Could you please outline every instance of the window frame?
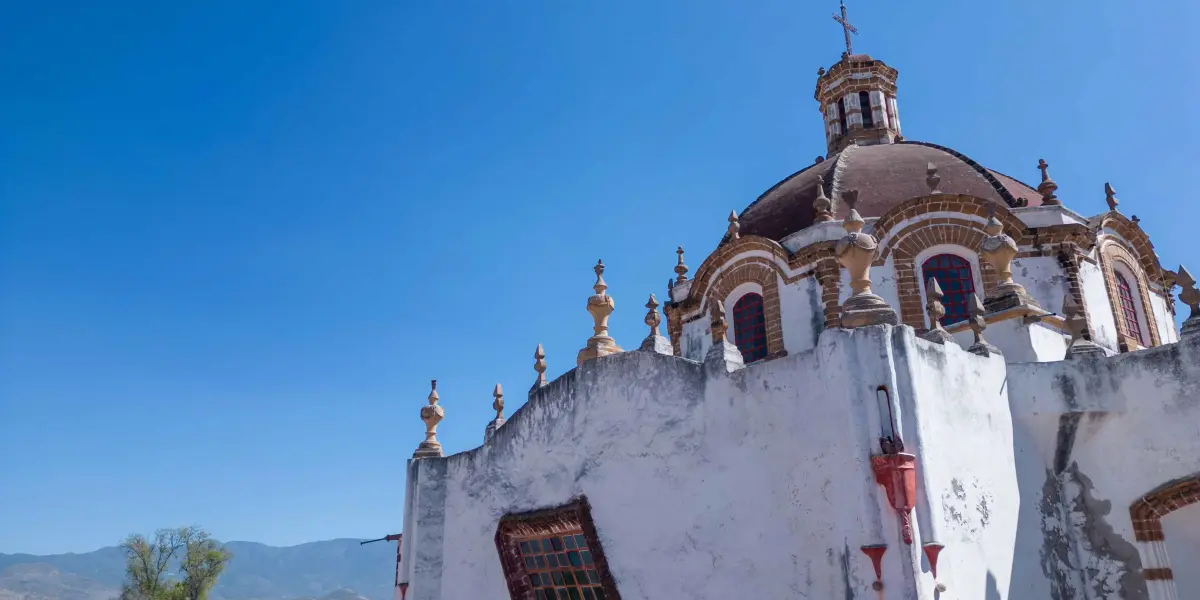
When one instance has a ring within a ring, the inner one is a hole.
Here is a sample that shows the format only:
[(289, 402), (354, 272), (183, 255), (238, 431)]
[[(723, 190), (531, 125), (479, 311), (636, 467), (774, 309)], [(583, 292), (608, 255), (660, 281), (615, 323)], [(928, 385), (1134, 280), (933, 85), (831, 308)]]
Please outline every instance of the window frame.
[(538, 600), (525, 567), (520, 544), (531, 537), (561, 535), (581, 531), (585, 537), (606, 600), (620, 600), (620, 596), (613, 578), (592, 518), (590, 504), (586, 496), (581, 495), (565, 505), (554, 508), (506, 515), (499, 520), (495, 541), (511, 600)]
[[(768, 358), (770, 353), (766, 332), (765, 298), (760, 292), (748, 291), (739, 296), (730, 307), (730, 320), (733, 324), (733, 341), (742, 355), (745, 363), (756, 362)], [(750, 325), (759, 331), (753, 332), (754, 337), (747, 342), (752, 343), (757, 340), (760, 349), (760, 355), (753, 358), (747, 356), (740, 339), (744, 331), (739, 325), (744, 324), (745, 320), (739, 317), (739, 307), (752, 296), (757, 298), (757, 323)]]
[(870, 99), (870, 93), (865, 91), (860, 91), (858, 95), (860, 107), (860, 113), (864, 129), (873, 129), (876, 125)]
[(845, 103), (845, 97), (840, 97), (837, 102), (837, 107), (839, 123), (841, 130), (840, 135), (848, 135), (848, 120)]
[[(920, 288), (923, 297), (925, 292), (925, 283), (929, 278), (926, 274), (926, 265), (931, 261), (944, 257), (949, 257), (957, 259), (963, 263), (968, 271), (968, 276), (965, 280), (960, 277), (960, 281), (969, 281), (971, 285), (971, 290), (948, 290), (946, 283), (938, 279), (944, 296), (942, 300), (943, 307), (947, 308), (946, 314), (941, 321), (943, 327), (949, 327), (969, 320), (969, 312), (970, 300), (966, 294), (977, 294), (979, 290), (976, 279), (977, 275), (977, 268), (975, 262), (962, 254), (945, 249), (939, 249), (922, 258), (920, 262)], [(961, 319), (949, 323), (945, 320), (952, 316), (945, 301), (945, 297), (953, 293), (963, 294), (963, 301), (964, 313)], [(935, 267), (933, 269), (950, 268), (964, 268), (962, 267)], [(932, 328), (934, 323), (928, 322), (927, 326)], [(924, 304), (928, 303), (929, 298), (924, 298)], [(928, 316), (926, 312), (926, 320), (928, 321)]]
[(1121, 320), (1125, 335), (1144, 348), (1149, 347), (1146, 332), (1148, 325), (1143, 317), (1142, 311), (1139, 306), (1142, 300), (1139, 281), (1128, 272), (1128, 268), (1116, 261), (1113, 271), (1115, 289), (1117, 296), (1117, 307), (1121, 314), (1117, 315)]

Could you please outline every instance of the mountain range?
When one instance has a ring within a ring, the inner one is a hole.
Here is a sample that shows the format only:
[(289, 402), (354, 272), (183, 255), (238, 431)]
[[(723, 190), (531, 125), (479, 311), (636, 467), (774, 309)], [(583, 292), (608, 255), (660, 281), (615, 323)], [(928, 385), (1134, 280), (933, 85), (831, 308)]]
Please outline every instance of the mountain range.
[[(230, 542), (225, 545), (233, 556), (224, 573), (210, 594), (211, 600), (392, 600), (395, 569), (395, 544), (383, 542), (361, 546), (357, 539), (336, 539), (287, 547), (274, 547), (252, 542)], [(93, 552), (52, 555), (0, 554), (0, 600), (111, 600), (117, 596), (125, 573), (125, 554), (120, 547), (107, 547)]]

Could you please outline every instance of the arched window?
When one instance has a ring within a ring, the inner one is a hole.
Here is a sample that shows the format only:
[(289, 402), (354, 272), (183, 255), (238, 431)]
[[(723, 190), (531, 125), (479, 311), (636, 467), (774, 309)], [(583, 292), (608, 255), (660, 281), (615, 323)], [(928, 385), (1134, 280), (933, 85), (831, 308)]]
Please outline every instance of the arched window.
[(935, 278), (945, 294), (942, 300), (946, 313), (940, 322), (945, 326), (968, 319), (969, 295), (975, 293), (974, 283), (970, 263), (962, 257), (951, 254), (940, 254), (930, 258), (922, 264), (922, 283), (931, 277)]
[(859, 93), (859, 98), (862, 120), (864, 128), (870, 128), (874, 127), (873, 114), (870, 101), (869, 92), (864, 91)]
[(840, 133), (844, 135), (848, 133), (847, 119), (844, 98), (839, 98), (837, 104), (839, 121), (841, 129)]
[(1133, 289), (1125, 277), (1118, 271), (1114, 271), (1117, 287), (1119, 305), (1121, 313), (1120, 317), (1123, 319), (1127, 333), (1138, 341), (1142, 346), (1147, 346), (1142, 333), (1134, 299)]
[(764, 359), (767, 355), (767, 349), (764, 307), (762, 296), (756, 293), (747, 293), (736, 302), (733, 308), (734, 340), (746, 363)]

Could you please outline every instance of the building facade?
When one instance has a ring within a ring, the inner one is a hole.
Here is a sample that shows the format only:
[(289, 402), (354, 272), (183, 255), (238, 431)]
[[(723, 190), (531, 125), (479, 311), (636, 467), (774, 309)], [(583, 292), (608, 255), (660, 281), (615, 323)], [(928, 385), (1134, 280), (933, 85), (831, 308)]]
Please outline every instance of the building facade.
[(894, 68), (849, 48), (840, 61), (818, 74), (816, 94), (828, 152), (731, 216), (718, 248), (692, 270), (681, 247), (661, 316), (654, 295), (647, 304), (648, 337), (635, 349), (622, 349), (606, 328), (613, 304), (599, 264), (588, 308), (595, 326), (572, 371), (546, 382), (543, 348), (534, 353), (537, 378), (523, 407), (505, 421), (501, 388), (480, 448), (444, 457), (435, 431), (444, 414), (435, 387), (422, 413), (427, 435), (407, 467), (400, 585), (411, 600), (627, 600), (763, 598), (1200, 599), (1200, 559), (1200, 315), (1176, 329), (1172, 289), (1196, 312), (1200, 297), (1190, 273), (1164, 268), (1139, 223), (1119, 211), (1115, 191), (1105, 183), (1107, 210), (1091, 216), (1063, 205), (1044, 160), (1036, 187), (984, 167), (956, 150), (903, 138)]

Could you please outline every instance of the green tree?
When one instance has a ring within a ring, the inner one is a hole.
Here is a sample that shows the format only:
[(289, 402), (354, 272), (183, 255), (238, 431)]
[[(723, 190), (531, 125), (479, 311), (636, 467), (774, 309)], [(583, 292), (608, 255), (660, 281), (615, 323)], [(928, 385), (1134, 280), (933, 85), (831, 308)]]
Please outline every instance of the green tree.
[[(196, 526), (176, 529), (164, 529), (157, 531), (151, 540), (138, 533), (130, 536), (121, 544), (127, 555), (126, 578), (122, 586), (120, 600), (204, 600), (217, 581), (231, 557), (230, 553), (206, 532)], [(173, 573), (176, 569), (181, 579), (174, 578)]]

